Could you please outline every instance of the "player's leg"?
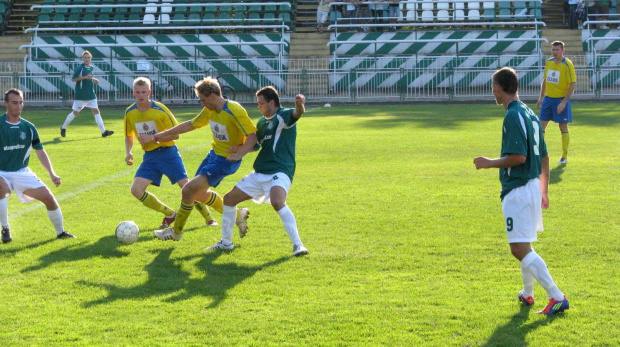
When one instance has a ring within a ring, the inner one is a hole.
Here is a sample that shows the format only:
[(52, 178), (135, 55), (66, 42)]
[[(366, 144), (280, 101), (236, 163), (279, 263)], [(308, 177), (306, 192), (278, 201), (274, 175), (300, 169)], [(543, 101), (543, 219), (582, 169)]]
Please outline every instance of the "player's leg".
[(96, 99), (94, 100), (90, 100), (88, 106), (91, 110), (93, 114), (96, 123), (100, 130), (102, 137), (107, 137), (113, 134), (115, 132), (111, 130), (106, 130), (98, 106), (97, 100)]
[(13, 241), (10, 233), (10, 226), (8, 220), (8, 197), (10, 193), (10, 188), (8, 183), (4, 177), (0, 176), (0, 223), (2, 230), (1, 237), (2, 243), (7, 243)]
[(563, 164), (567, 164), (567, 159), (568, 149), (570, 141), (570, 135), (568, 127), (568, 123), (559, 123), (559, 128), (561, 132), (562, 140), (562, 156), (559, 162), (559, 163)]
[[(286, 204), (287, 190), (285, 187), (278, 185), (273, 185), (270, 191), (270, 201), (274, 209), (280, 217), (286, 232), (293, 245), (293, 255), (296, 256), (304, 255), (308, 253), (307, 249), (304, 247), (299, 235), (295, 217), (293, 213)], [(290, 182), (287, 186), (290, 187)]]
[[(201, 191), (195, 195), (194, 206), (200, 213), (203, 217), (205, 221), (207, 226), (216, 226), (218, 225), (211, 215), (208, 208), (205, 204), (202, 199), (206, 200), (207, 192)], [(190, 180), (186, 177), (185, 179), (178, 181), (177, 184), (182, 188)]]
[(182, 200), (180, 208), (177, 212), (177, 216), (173, 225), (174, 233), (177, 235), (181, 235), (187, 220), (193, 209), (195, 195), (201, 190), (206, 190), (210, 187), (205, 175), (198, 175), (188, 182), (182, 188)]
[(61, 134), (62, 137), (66, 137), (66, 130), (70, 123), (78, 116), (80, 112), (84, 107), (84, 101), (76, 100), (74, 100), (72, 107), (72, 111), (68, 114), (60, 130)]
[(207, 249), (232, 249), (234, 248), (232, 240), (232, 236), (235, 224), (237, 220), (237, 205), (242, 202), (250, 199), (251, 197), (236, 186), (232, 190), (225, 194), (224, 201), (222, 219), (222, 240)]
[(75, 238), (75, 236), (66, 232), (64, 229), (64, 219), (60, 208), (54, 196), (50, 191), (47, 186), (42, 186), (37, 188), (24, 190), (23, 194), (42, 202), (46, 206), (47, 214), (55, 229), (56, 234), (58, 239), (67, 238)]
[(133, 196), (137, 198), (144, 206), (157, 212), (164, 214), (165, 219), (170, 219), (174, 220), (175, 211), (171, 208), (162, 202), (154, 195), (146, 190), (153, 182), (152, 180), (142, 177), (135, 177), (132, 184), (131, 188), (131, 192)]

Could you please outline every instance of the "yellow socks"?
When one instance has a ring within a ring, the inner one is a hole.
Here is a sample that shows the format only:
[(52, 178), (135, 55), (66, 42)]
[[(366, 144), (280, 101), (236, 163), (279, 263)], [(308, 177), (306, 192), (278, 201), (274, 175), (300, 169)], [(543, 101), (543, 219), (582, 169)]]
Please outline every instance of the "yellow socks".
[(562, 158), (567, 158), (567, 154), (570, 140), (570, 136), (569, 132), (566, 132), (561, 134), (562, 136)]
[(160, 201), (153, 195), (146, 191), (139, 199), (143, 204), (145, 206), (151, 209), (169, 216), (173, 214), (174, 210), (164, 204)]
[(216, 192), (212, 191), (208, 191), (210, 194), (206, 201), (204, 203), (217, 211), (221, 214), (223, 213), (223, 199)]
[(212, 216), (211, 216), (208, 208), (205, 204), (198, 201), (194, 201), (194, 206), (201, 214), (205, 220), (206, 221), (211, 221), (213, 220)]
[(188, 205), (183, 204), (185, 203), (181, 203), (180, 209), (177, 212), (176, 218), (174, 222), (173, 227), (175, 234), (179, 235), (182, 234), (182, 231), (187, 220), (192, 211), (194, 204)]

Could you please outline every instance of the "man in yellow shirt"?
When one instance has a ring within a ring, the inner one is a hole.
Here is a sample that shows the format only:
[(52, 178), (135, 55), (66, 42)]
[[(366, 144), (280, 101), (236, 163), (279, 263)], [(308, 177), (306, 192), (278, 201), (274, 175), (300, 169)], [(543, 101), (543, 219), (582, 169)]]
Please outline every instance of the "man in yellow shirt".
[[(132, 150), (134, 143), (134, 137), (138, 138), (142, 145), (144, 152), (143, 160), (135, 175), (131, 188), (131, 193), (147, 207), (165, 215), (160, 228), (167, 228), (175, 219), (175, 211), (162, 202), (154, 195), (146, 191), (150, 185), (159, 186), (163, 175), (167, 176), (172, 184), (177, 184), (182, 188), (189, 180), (185, 167), (174, 140), (178, 138), (178, 134), (160, 138), (160, 143), (152, 142), (153, 135), (161, 131), (172, 128), (178, 124), (177, 120), (167, 107), (163, 104), (149, 99), (152, 93), (150, 80), (144, 77), (139, 77), (134, 80), (133, 87), (133, 94), (137, 101), (126, 109), (124, 119), (125, 143), (126, 155), (125, 160), (127, 165), (133, 165), (133, 157)], [(201, 212), (208, 226), (214, 226), (218, 225), (208, 212), (208, 208), (202, 203), (195, 201), (194, 203)]]
[(545, 67), (539, 100), (536, 107), (540, 109), (540, 120), (544, 132), (549, 121), (552, 120), (558, 124), (562, 135), (562, 156), (558, 162), (560, 164), (567, 164), (567, 156), (570, 139), (568, 124), (572, 122), (572, 111), (570, 98), (571, 98), (575, 90), (577, 80), (573, 63), (567, 58), (564, 55), (565, 50), (563, 42), (559, 41), (552, 42), (552, 50), (553, 58), (547, 60)]
[[(183, 229), (187, 219), (193, 208), (193, 199), (204, 202), (219, 212), (223, 214), (223, 201), (221, 197), (209, 188), (217, 187), (224, 177), (235, 173), (240, 166), (242, 157), (247, 153), (253, 151), (257, 141), (256, 133), (257, 129), (249, 117), (246, 111), (239, 103), (225, 99), (222, 95), (221, 88), (217, 80), (207, 77), (196, 84), (194, 89), (204, 108), (199, 115), (168, 130), (155, 134), (152, 141), (157, 142), (165, 140), (170, 136), (182, 134), (204, 126), (209, 125), (212, 133), (212, 149), (197, 170), (196, 176), (185, 185), (182, 190), (182, 202), (173, 226), (162, 230), (155, 230), (154, 235), (161, 240), (180, 240), (183, 234)], [(248, 229), (246, 221), (250, 213), (247, 208), (237, 209), (237, 218), (236, 223), (239, 229), (240, 237), (244, 237)], [(206, 191), (206, 196), (200, 195)]]

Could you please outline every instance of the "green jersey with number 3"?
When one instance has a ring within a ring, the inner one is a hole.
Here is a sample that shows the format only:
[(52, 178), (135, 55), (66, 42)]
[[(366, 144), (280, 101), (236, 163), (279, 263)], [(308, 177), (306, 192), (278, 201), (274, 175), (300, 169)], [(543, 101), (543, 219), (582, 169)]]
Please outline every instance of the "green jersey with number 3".
[(257, 124), (257, 138), (258, 144), (262, 147), (255, 160), (254, 167), (255, 172), (263, 174), (273, 174), (282, 172), (288, 176), (292, 182), (296, 164), (295, 159), (296, 125), (296, 120), (291, 119), (294, 109), (289, 109), (279, 108), (274, 116), (270, 118), (261, 117)]
[(522, 164), (507, 168), (501, 168), (499, 171), (499, 176), (502, 187), (500, 198), (502, 198), (513, 189), (523, 186), (531, 179), (539, 177), (542, 169), (542, 158), (548, 155), (539, 119), (532, 110), (520, 101), (516, 100), (508, 105), (507, 111), (504, 119), (502, 140), (501, 157), (511, 154), (520, 154), (526, 156), (526, 161)]

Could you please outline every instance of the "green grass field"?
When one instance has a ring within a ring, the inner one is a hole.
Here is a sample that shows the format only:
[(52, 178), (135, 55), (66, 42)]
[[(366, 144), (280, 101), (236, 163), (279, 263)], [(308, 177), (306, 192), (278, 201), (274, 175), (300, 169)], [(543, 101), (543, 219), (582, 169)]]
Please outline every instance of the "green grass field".
[[(515, 299), (522, 283), (518, 263), (510, 254), (503, 228), (497, 169), (476, 171), (471, 161), (478, 155), (499, 156), (503, 107), (495, 105), (365, 105), (322, 108), (310, 106), (298, 125), (297, 171), (288, 202), (296, 216), (302, 240), (311, 253), (303, 258), (291, 258), (292, 247), (276, 213), (269, 205), (241, 204), (251, 209), (250, 232), (242, 241), (235, 233), (235, 251), (209, 253), (202, 249), (219, 240), (220, 228), (206, 228), (197, 211), (192, 214), (181, 242), (161, 242), (152, 236), (162, 217), (141, 205), (128, 191), (142, 152), (134, 147), (135, 167), (125, 166), (121, 110), (101, 109), (107, 127), (118, 132), (110, 138), (101, 138), (90, 112), (84, 111), (70, 126), (64, 139), (57, 132), (69, 110), (25, 109), (23, 116), (37, 125), (44, 145), (64, 183), (53, 191), (62, 206), (67, 230), (79, 237), (74, 240), (57, 240), (41, 203), (21, 204), (14, 195), (9, 198), (9, 215), (14, 242), (0, 246), (0, 345), (103, 345), (378, 346), (616, 346), (620, 344), (620, 260), (620, 117), (617, 103), (575, 103), (568, 166), (551, 165), (550, 209), (545, 212), (545, 230), (534, 247), (547, 263), (557, 284), (570, 300), (571, 309), (552, 318), (533, 314), (547, 303), (543, 288), (535, 284), (536, 304), (532, 310), (521, 308)], [(192, 174), (210, 147), (210, 131), (202, 128), (182, 136), (178, 143), (188, 171)], [(113, 228), (122, 220), (134, 220), (142, 228), (139, 242), (127, 246), (117, 243)], [(167, 183), (149, 190), (175, 209), (180, 203), (180, 189)], [(224, 194), (251, 169), (255, 154), (248, 154), (237, 174), (224, 180), (215, 191)], [(552, 164), (559, 158), (562, 145), (556, 124), (551, 124), (546, 135)], [(170, 106), (181, 122), (200, 111)], [(29, 165), (51, 187), (51, 182), (34, 155)], [(254, 104), (245, 105), (255, 121), (259, 115)]]

